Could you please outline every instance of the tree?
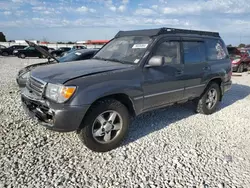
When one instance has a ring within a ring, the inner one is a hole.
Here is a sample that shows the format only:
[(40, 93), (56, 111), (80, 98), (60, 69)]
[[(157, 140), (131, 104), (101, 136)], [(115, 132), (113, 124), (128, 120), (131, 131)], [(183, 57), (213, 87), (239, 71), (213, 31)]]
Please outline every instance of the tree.
[(5, 36), (1, 31), (0, 33), (0, 42), (6, 42), (6, 40)]
[(240, 43), (238, 47), (240, 48), (244, 48), (246, 45), (242, 43), (241, 44)]

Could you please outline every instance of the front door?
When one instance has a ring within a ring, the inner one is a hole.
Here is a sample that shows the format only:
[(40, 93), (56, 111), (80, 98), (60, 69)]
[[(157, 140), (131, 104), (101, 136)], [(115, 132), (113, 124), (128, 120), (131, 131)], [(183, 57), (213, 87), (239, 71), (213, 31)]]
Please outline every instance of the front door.
[(177, 38), (168, 38), (160, 40), (157, 44), (151, 56), (164, 56), (164, 65), (159, 67), (146, 67), (143, 69), (144, 81), (143, 85), (144, 97), (144, 110), (157, 107), (164, 106), (170, 103), (173, 103), (177, 101), (182, 100), (184, 92), (183, 67), (181, 55), (180, 50), (181, 49), (180, 40)]

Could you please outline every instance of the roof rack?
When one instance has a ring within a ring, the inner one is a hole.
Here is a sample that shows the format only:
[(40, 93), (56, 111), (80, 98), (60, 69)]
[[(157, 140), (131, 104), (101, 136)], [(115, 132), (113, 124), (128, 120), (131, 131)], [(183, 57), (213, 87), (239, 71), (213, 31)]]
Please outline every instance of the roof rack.
[(163, 34), (189, 34), (204, 35), (209, 36), (220, 37), (219, 33), (217, 32), (202, 31), (194, 30), (181, 29), (173, 28), (165, 28), (165, 27), (163, 28), (154, 29), (140, 30), (124, 31), (120, 31), (116, 34), (115, 38), (125, 36), (155, 36)]
[(161, 28), (161, 30), (159, 34), (177, 33), (190, 34), (204, 35), (211, 36), (219, 37), (220, 36), (218, 32), (203, 31), (195, 30), (180, 29), (172, 28)]

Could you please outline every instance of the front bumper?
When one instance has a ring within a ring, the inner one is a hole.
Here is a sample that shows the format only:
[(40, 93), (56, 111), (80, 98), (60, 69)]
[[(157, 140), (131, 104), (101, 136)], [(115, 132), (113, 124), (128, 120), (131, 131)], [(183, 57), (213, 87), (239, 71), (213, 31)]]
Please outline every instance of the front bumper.
[(237, 72), (239, 65), (237, 64), (232, 64), (232, 70), (233, 72)]
[(73, 106), (62, 104), (51, 104), (47, 101), (43, 100), (34, 100), (23, 94), (21, 94), (21, 98), (23, 107), (27, 114), (32, 118), (34, 118), (38, 120), (40, 124), (51, 130), (57, 131), (60, 132), (67, 132), (74, 131), (78, 130), (82, 122), (83, 118), (87, 111), (89, 107), (89, 105), (83, 106)]
[(14, 57), (15, 56), (18, 56), (20, 54), (17, 52), (13, 52)]

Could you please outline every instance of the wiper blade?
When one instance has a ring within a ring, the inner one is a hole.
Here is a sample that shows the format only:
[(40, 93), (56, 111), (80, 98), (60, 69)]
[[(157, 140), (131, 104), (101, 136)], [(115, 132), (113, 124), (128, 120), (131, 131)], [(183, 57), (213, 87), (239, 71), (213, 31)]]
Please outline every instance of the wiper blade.
[(133, 64), (133, 63), (129, 61), (125, 61), (120, 59), (116, 59), (115, 58), (111, 59), (108, 59), (106, 60), (111, 61), (118, 62), (124, 64)]
[(118, 59), (112, 58), (114, 59), (106, 59), (109, 61), (119, 62), (123, 63), (124, 62)]
[(95, 59), (107, 61), (107, 59), (99, 57), (94, 57), (91, 59)]
[(108, 59), (108, 58), (95, 57), (91, 59), (95, 59), (107, 61), (111, 61), (120, 63), (125, 64), (134, 64), (128, 61), (124, 61), (119, 59), (113, 58)]

